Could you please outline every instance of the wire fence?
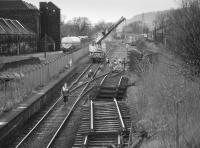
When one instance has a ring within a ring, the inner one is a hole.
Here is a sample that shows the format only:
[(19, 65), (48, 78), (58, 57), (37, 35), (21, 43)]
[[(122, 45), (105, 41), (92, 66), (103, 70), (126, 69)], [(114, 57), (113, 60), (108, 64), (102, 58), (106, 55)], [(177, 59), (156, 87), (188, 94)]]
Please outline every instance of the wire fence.
[(87, 52), (89, 52), (85, 49), (82, 49), (78, 51), (70, 54), (62, 54), (55, 58), (41, 64), (33, 65), (28, 68), (22, 69), (11, 74), (1, 74), (0, 77), (0, 112), (6, 110), (10, 108), (15, 104), (21, 101), (25, 98), (29, 96), (36, 89), (45, 85), (45, 84), (53, 79), (65, 70), (71, 67), (74, 62), (78, 61), (78, 59), (82, 56)]

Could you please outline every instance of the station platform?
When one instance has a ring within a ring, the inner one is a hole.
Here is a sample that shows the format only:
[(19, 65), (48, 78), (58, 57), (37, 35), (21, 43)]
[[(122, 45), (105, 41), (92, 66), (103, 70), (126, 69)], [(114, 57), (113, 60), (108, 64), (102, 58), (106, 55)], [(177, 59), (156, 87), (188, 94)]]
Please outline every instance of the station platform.
[(55, 52), (48, 52), (46, 53), (46, 57), (45, 59), (45, 54), (43, 53), (39, 53), (27, 54), (16, 56), (0, 56), (0, 71), (5, 71), (9, 69), (16, 68), (20, 66), (27, 65), (38, 64), (42, 62), (42, 61), (46, 61), (50, 60), (59, 56), (64, 53), (61, 51), (57, 51)]

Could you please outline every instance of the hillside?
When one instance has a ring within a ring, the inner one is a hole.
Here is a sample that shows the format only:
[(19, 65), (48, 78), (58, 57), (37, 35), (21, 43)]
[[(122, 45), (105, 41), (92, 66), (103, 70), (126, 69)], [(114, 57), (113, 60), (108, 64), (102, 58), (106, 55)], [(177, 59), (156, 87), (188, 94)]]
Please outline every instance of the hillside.
[(136, 15), (131, 18), (126, 20), (126, 22), (121, 24), (118, 28), (119, 30), (123, 30), (122, 29), (124, 26), (136, 21), (141, 21), (145, 20), (144, 21), (150, 29), (151, 31), (153, 28), (153, 23), (158, 13), (164, 13), (168, 11), (168, 10), (164, 11), (150, 12), (149, 12)]

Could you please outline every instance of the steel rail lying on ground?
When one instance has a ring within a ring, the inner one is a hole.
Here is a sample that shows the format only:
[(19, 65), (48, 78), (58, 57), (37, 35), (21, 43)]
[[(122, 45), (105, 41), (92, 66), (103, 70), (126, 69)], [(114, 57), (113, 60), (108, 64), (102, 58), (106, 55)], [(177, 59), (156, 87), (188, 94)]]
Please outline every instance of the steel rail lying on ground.
[(123, 131), (125, 131), (125, 127), (123, 119), (120, 111), (119, 106), (117, 102), (116, 98), (114, 98), (114, 101), (117, 111), (120, 121), (121, 125)]
[(103, 79), (100, 84), (100, 86), (102, 86), (104, 82), (108, 75), (106, 75)]
[(93, 102), (94, 101), (90, 100), (90, 130), (93, 131), (94, 129), (94, 113), (93, 115), (94, 111), (93, 108), (94, 110), (93, 106)]
[[(130, 116), (127, 111), (127, 106), (121, 101), (124, 94), (126, 90), (121, 86), (124, 82), (123, 76), (119, 76), (123, 73), (112, 73), (111, 75), (107, 75), (103, 77), (100, 84), (100, 88), (99, 92), (95, 98), (89, 102), (89, 105), (83, 107), (82, 123), (77, 132), (76, 137), (74, 141), (73, 148), (84, 147), (82, 148), (91, 147), (99, 147), (103, 144), (107, 144), (112, 143), (117, 147), (121, 148), (127, 144), (127, 136), (129, 134), (130, 120)], [(125, 137), (121, 135), (126, 135)]]

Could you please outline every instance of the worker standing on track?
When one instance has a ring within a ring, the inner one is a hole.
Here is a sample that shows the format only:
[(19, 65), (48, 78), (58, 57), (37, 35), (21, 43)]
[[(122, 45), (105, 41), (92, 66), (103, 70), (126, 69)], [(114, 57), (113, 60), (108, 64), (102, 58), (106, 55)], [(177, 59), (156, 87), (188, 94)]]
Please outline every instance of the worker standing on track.
[(91, 77), (95, 74), (94, 73), (91, 68), (88, 73), (88, 78), (93, 78)]
[(63, 101), (66, 105), (66, 102), (68, 102), (69, 92), (69, 90), (66, 82), (62, 88), (63, 100)]

